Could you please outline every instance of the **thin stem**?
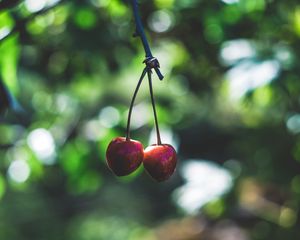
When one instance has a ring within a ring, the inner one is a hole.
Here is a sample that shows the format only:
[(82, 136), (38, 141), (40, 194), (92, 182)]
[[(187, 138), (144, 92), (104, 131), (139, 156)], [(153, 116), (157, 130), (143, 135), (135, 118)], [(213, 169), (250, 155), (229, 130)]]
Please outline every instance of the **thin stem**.
[(148, 68), (147, 70), (149, 85), (149, 87), (151, 99), (153, 110), (155, 123), (157, 138), (157, 144), (160, 145), (162, 144), (161, 141), (160, 133), (159, 128), (157, 115), (156, 110), (154, 97), (152, 84), (152, 80), (151, 73), (152, 75), (151, 69)]
[(130, 140), (130, 124), (132, 112), (133, 107), (135, 100), (137, 94), (143, 79), (144, 79), (145, 75), (147, 71), (147, 68), (145, 67), (142, 73), (135, 90), (130, 104), (127, 123), (126, 135), (126, 139), (127, 141)]

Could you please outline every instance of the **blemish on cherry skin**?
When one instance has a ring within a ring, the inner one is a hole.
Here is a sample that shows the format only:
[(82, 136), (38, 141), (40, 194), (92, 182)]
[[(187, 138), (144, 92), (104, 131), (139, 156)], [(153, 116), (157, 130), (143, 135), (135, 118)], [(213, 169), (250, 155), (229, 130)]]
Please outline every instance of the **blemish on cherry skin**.
[(106, 160), (109, 167), (114, 174), (118, 176), (124, 176), (128, 175), (136, 170), (141, 164), (143, 160), (144, 154), (143, 145), (138, 141), (133, 140), (129, 139), (128, 141), (125, 137), (118, 137), (113, 139), (108, 146), (106, 153)]

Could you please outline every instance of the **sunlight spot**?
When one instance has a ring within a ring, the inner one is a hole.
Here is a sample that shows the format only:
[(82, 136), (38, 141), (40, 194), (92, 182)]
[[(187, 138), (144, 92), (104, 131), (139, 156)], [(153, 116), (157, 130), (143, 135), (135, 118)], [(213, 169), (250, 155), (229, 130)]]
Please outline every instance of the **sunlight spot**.
[(117, 125), (120, 121), (120, 115), (119, 111), (116, 108), (109, 106), (104, 108), (100, 111), (99, 118), (100, 122), (103, 126), (107, 128), (111, 128)]
[(247, 58), (254, 57), (256, 53), (253, 45), (250, 41), (242, 39), (237, 39), (239, 40), (234, 40), (225, 42), (222, 46), (221, 53), (220, 52), (221, 62), (225, 65), (231, 65), (235, 63), (240, 60)]
[(295, 61), (295, 58), (293, 54), (291, 49), (288, 46), (284, 45), (280, 45), (276, 47), (275, 51), (275, 55), (276, 59), (280, 62), (283, 67), (288, 69), (288, 68), (292, 66)]
[(239, 0), (220, 0), (223, 2), (227, 4), (232, 4), (239, 3)]
[(211, 232), (210, 239), (219, 240), (250, 240), (249, 233), (242, 228), (239, 224), (232, 220), (224, 218), (221, 219), (223, 220), (216, 221)]
[(99, 139), (104, 137), (107, 133), (107, 128), (103, 127), (103, 125), (97, 120), (91, 120), (85, 123), (84, 123), (82, 131), (83, 131), (83, 135), (86, 139), (94, 141), (100, 140)]
[(46, 0), (38, 0), (40, 1), (34, 0), (25, 0), (25, 5), (27, 9), (31, 12), (35, 12), (39, 11), (45, 7), (46, 5)]
[(286, 122), (287, 127), (290, 132), (295, 134), (300, 133), (300, 114), (295, 114), (288, 118), (287, 123)]
[(154, 12), (150, 17), (149, 22), (149, 24), (150, 28), (154, 31), (159, 33), (168, 31), (174, 24), (174, 17), (171, 12), (163, 10), (162, 10)]
[(55, 149), (55, 145), (53, 137), (49, 131), (45, 129), (40, 128), (33, 131), (28, 135), (27, 142), (29, 146), (41, 161), (42, 162), (47, 165), (50, 165), (54, 163), (56, 154)]
[(59, 2), (61, 1), (59, 0), (47, 0), (46, 3), (47, 1), (47, 6), (51, 6), (58, 3)]
[(36, 12), (41, 10), (45, 7), (53, 6), (54, 5), (60, 1), (61, 0), (25, 0), (25, 5), (28, 11), (32, 12)]
[(30, 168), (26, 161), (20, 160), (14, 160), (10, 165), (8, 169), (8, 174), (9, 178), (18, 183), (22, 183), (26, 181), (29, 178), (30, 174)]
[(98, 8), (103, 7), (107, 7), (111, 0), (90, 0), (92, 4), (96, 7), (100, 7)]
[[(169, 128), (162, 126), (160, 126), (159, 131), (160, 129), (161, 140), (163, 144), (169, 144), (173, 146), (176, 151), (178, 150), (179, 141), (178, 137), (175, 136), (173, 131)], [(149, 145), (155, 144), (157, 143), (156, 130), (157, 129), (153, 128), (150, 134), (149, 141)]]
[[(149, 111), (148, 105), (144, 102), (143, 102), (134, 106), (134, 108), (132, 112), (131, 120), (131, 124), (130, 128), (134, 130), (135, 129), (137, 129), (143, 126), (148, 123), (148, 122), (152, 116), (151, 113), (152, 115), (151, 111)], [(128, 111), (126, 111), (125, 114), (126, 121), (127, 121), (128, 113)]]
[(11, 28), (7, 27), (4, 27), (0, 29), (0, 40), (7, 36), (11, 31)]
[(186, 213), (191, 214), (196, 214), (199, 209), (204, 205), (209, 202), (218, 198), (231, 189), (232, 185), (232, 177), (229, 171), (222, 167), (212, 162), (201, 160), (203, 161), (195, 160), (190, 160), (185, 163), (182, 169), (182, 174), (187, 183), (182, 186), (176, 189), (174, 193), (175, 200), (179, 207), (183, 209)]
[(260, 63), (256, 63), (251, 61), (244, 61), (231, 69), (227, 72), (227, 76), (229, 81), (229, 86), (230, 96), (234, 99), (238, 99), (242, 97), (250, 90), (263, 86), (267, 84), (271, 81), (278, 75), (280, 68), (278, 61), (272, 60), (268, 60)]
[(55, 98), (55, 106), (58, 112), (64, 112), (65, 115), (66, 113), (67, 112), (73, 112), (76, 104), (73, 100), (73, 99), (68, 96), (69, 95), (61, 94), (57, 94)]

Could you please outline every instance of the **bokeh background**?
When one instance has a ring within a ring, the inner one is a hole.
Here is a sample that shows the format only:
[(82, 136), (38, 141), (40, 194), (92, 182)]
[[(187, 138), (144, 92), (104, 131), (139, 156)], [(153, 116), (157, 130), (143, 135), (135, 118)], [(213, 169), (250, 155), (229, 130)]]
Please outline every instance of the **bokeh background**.
[[(144, 53), (140, 40), (132, 37), (135, 27), (129, 2), (118, 0), (12, 0), (0, 0), (0, 74), (2, 80), (24, 110), (13, 104), (9, 110), (2, 104), (0, 123), (0, 239), (27, 240), (237, 240), (262, 239), (266, 240), (299, 239), (300, 169), (300, 6), (299, 0), (166, 0), (140, 1), (140, 12), (154, 55), (159, 59), (165, 78), (162, 82), (154, 77), (154, 87), (163, 142), (171, 143), (177, 150), (179, 159), (177, 170), (170, 180), (159, 184), (152, 180), (142, 168), (129, 177), (117, 178), (106, 168), (105, 153), (107, 145), (115, 136), (124, 136), (129, 103), (135, 86), (143, 68)], [(155, 142), (154, 126), (148, 86), (145, 81), (138, 95), (132, 119), (132, 137), (141, 141), (146, 146)]]

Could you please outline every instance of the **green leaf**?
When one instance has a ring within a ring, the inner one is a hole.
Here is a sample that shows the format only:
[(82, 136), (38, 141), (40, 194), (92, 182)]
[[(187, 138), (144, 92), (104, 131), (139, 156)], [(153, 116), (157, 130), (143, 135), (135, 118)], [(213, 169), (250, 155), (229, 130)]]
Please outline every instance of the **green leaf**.
[(5, 179), (1, 176), (3, 175), (0, 175), (0, 199), (1, 199), (5, 192), (6, 187), (5, 183)]
[(15, 95), (18, 94), (19, 89), (17, 77), (17, 67), (19, 58), (20, 48), (18, 41), (18, 37), (16, 36), (12, 36), (2, 41), (4, 42), (0, 42), (0, 72), (1, 76), (9, 90)]
[(4, 12), (0, 13), (0, 32), (1, 32), (6, 29), (11, 30), (14, 25), (14, 21), (13, 19), (8, 12)]

